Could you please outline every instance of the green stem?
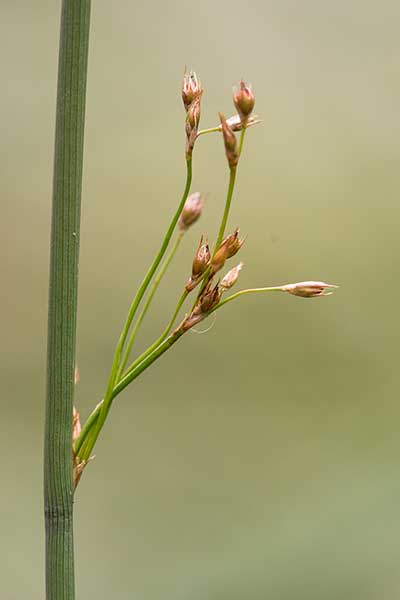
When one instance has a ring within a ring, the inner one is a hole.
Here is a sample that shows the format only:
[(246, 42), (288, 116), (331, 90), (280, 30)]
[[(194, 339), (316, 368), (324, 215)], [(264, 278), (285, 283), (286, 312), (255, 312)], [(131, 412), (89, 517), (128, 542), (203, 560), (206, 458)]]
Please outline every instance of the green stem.
[(172, 316), (168, 324), (163, 332), (157, 340), (144, 352), (133, 362), (124, 374), (124, 376), (138, 365), (145, 358), (149, 355), (165, 340), (172, 328), (178, 314), (189, 292), (188, 293), (185, 289), (179, 300)]
[(251, 288), (239, 291), (234, 294), (223, 300), (211, 310), (208, 314), (210, 314), (228, 303), (240, 297), (241, 296), (253, 293), (283, 292), (281, 291), (285, 291), (280, 287), (265, 287), (263, 288)]
[[(172, 346), (184, 333), (182, 330), (177, 330), (166, 339), (143, 360), (135, 366), (133, 365), (121, 379), (112, 391), (111, 402), (135, 379), (156, 360)], [(75, 443), (75, 454), (82, 460), (88, 460), (90, 456), (98, 436), (95, 424), (101, 416), (102, 409), (104, 406), (104, 399), (95, 407), (84, 426), (78, 439)]]
[(218, 235), (213, 254), (213, 258), (222, 241), (225, 231), (231, 205), (237, 170), (237, 166), (230, 167), (230, 174), (227, 195), (223, 214)]
[(90, 0), (63, 0), (62, 5), (59, 56), (53, 184), (51, 245), (50, 254), (50, 268), (46, 407), (44, 457), (44, 498), (46, 537), (45, 547), (46, 557), (46, 600), (73, 600), (75, 596), (73, 538), (72, 420), (74, 383), (80, 220), (87, 66), (90, 14)]
[(186, 160), (187, 168), (187, 172), (185, 188), (179, 205), (170, 224), (159, 251), (141, 284), (129, 309), (127, 318), (118, 342), (115, 352), (106, 392), (99, 417), (96, 422), (96, 427), (95, 438), (96, 440), (104, 423), (107, 416), (114, 386), (116, 381), (122, 352), (133, 319), (137, 309), (149, 284), (165, 253), (182, 210), (189, 193), (192, 179), (192, 159), (190, 155)]
[[(174, 322), (177, 314), (187, 295), (187, 292), (182, 295), (175, 311), (174, 315), (162, 336), (144, 353), (132, 364), (113, 390), (112, 400), (132, 381), (139, 375), (180, 338), (182, 334), (181, 330), (176, 331), (165, 341), (164, 341)], [(81, 434), (75, 443), (75, 452), (82, 460), (87, 460), (90, 456), (93, 445), (87, 443), (89, 434), (97, 419), (100, 413), (103, 400), (94, 409), (82, 428)], [(211, 315), (212, 313), (226, 304), (246, 294), (255, 293), (279, 292), (284, 291), (281, 287), (266, 287), (262, 288), (253, 288), (241, 290), (225, 299), (210, 311), (207, 316)]]
[[(85, 460), (89, 458), (94, 445), (87, 443), (87, 439), (92, 429), (95, 425), (102, 406), (104, 401), (102, 400), (95, 408), (89, 416), (82, 428), (79, 438), (75, 441), (74, 448), (75, 453), (81, 458)], [(124, 374), (124, 377), (133, 370), (146, 358), (165, 340), (173, 326), (180, 309), (182, 306), (188, 294), (188, 293), (185, 289), (179, 300), (172, 317), (161, 336), (141, 355), (133, 362)], [(112, 401), (116, 397), (113, 396)]]
[(247, 127), (243, 127), (241, 130), (239, 142), (238, 149), (238, 153), (239, 157), (240, 157), (242, 150), (244, 139), (246, 128)]
[[(230, 168), (230, 174), (228, 187), (226, 200), (223, 214), (222, 218), (216, 243), (212, 254), (211, 263), (222, 241), (225, 231), (231, 205), (232, 198), (234, 189), (237, 170), (237, 165)], [(206, 270), (203, 276), (199, 291), (193, 304), (191, 310), (192, 313), (198, 300), (206, 286), (209, 279), (211, 269), (210, 265)]]
[(221, 125), (214, 127), (198, 131), (197, 136), (197, 138), (202, 135), (210, 133), (219, 132), (221, 131)]
[(140, 326), (149, 308), (154, 296), (163, 277), (174, 257), (184, 235), (184, 231), (181, 230), (178, 235), (174, 244), (154, 280), (151, 290), (144, 306), (134, 326), (120, 365), (117, 376), (116, 381), (118, 381), (123, 373)]

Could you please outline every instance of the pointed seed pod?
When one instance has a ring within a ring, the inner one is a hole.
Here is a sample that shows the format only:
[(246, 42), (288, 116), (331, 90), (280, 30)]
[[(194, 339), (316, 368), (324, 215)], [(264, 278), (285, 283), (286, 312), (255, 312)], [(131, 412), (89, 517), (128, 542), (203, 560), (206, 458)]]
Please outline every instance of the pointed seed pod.
[(228, 163), (231, 168), (236, 166), (238, 162), (239, 158), (237, 151), (237, 142), (235, 134), (222, 113), (219, 114), (224, 142), (225, 147), (225, 151)]
[(240, 249), (244, 242), (244, 239), (239, 240), (239, 230), (237, 227), (234, 232), (225, 238), (222, 243), (226, 248), (227, 257), (228, 259), (234, 256)]
[(296, 296), (307, 298), (331, 295), (333, 292), (328, 290), (333, 290), (338, 288), (338, 286), (332, 284), (328, 284), (324, 282), (314, 281), (306, 281), (302, 282), (284, 285), (280, 289), (289, 293)]
[(221, 269), (222, 269), (227, 259), (233, 257), (239, 250), (244, 243), (244, 239), (240, 240), (239, 237), (239, 229), (236, 229), (233, 233), (227, 236), (222, 242), (220, 246), (212, 259), (211, 268), (211, 274), (213, 275)]
[(202, 276), (205, 272), (210, 264), (211, 256), (207, 240), (203, 240), (203, 236), (201, 236), (199, 245), (195, 256), (192, 265), (192, 272), (191, 276), (187, 282), (185, 288), (188, 292), (192, 291), (196, 286), (199, 282)]
[(193, 224), (198, 220), (202, 212), (203, 207), (204, 203), (202, 195), (198, 191), (188, 196), (188, 197), (185, 203), (181, 214), (179, 218), (178, 225), (181, 231), (185, 231)]
[(236, 282), (239, 276), (239, 274), (243, 266), (243, 262), (240, 262), (237, 266), (233, 268), (225, 275), (221, 281), (220, 286), (221, 287), (223, 291), (225, 291), (231, 288)]
[(185, 68), (182, 85), (182, 98), (185, 109), (187, 111), (195, 98), (199, 96), (203, 93), (203, 89), (200, 81), (197, 77), (196, 73), (191, 70), (188, 74)]
[(222, 294), (222, 292), (219, 287), (219, 282), (211, 289), (211, 281), (205, 289), (202, 294), (199, 300), (199, 305), (200, 311), (203, 315), (208, 312), (218, 304)]
[(255, 103), (255, 97), (253, 92), (251, 86), (247, 86), (242, 79), (239, 84), (239, 87), (234, 89), (233, 96), (233, 101), (236, 108), (240, 117), (242, 122), (245, 123), (249, 117), (253, 110)]

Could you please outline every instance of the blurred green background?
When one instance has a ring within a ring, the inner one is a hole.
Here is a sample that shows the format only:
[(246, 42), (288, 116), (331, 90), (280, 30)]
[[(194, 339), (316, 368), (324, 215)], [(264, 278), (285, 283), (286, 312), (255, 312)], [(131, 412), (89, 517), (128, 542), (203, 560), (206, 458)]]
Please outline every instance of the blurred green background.
[[(242, 76), (253, 84), (263, 124), (247, 132), (229, 226), (240, 226), (247, 239), (242, 251), (241, 288), (319, 278), (342, 286), (332, 298), (308, 301), (288, 296), (247, 297), (219, 312), (214, 327), (205, 335), (189, 334), (118, 399), (75, 499), (78, 598), (169, 600), (390, 600), (400, 597), (400, 534), (398, 310), (400, 103), (398, 31), (400, 12), (399, 2), (295, 0), (235, 2), (96, 2), (92, 5), (81, 242), (78, 345), (79, 381), (76, 403), (84, 417), (103, 393), (114, 345), (134, 291), (153, 256), (184, 186), (184, 137), (180, 85), (184, 64), (196, 69), (204, 85), (202, 126), (215, 125), (218, 110), (232, 115), (231, 86)], [(0, 444), (2, 460), (1, 529), (2, 599), (43, 598), (42, 454), (50, 210), (60, 2), (0, 1), (0, 29), (2, 42), (1, 145), (2, 338), (1, 363), (3, 393)], [(220, 137), (200, 138), (195, 152), (193, 189), (207, 193), (205, 217), (189, 233), (139, 339), (138, 350), (154, 339), (166, 322), (189, 271), (192, 255), (201, 232), (215, 236), (225, 197), (227, 169)]]

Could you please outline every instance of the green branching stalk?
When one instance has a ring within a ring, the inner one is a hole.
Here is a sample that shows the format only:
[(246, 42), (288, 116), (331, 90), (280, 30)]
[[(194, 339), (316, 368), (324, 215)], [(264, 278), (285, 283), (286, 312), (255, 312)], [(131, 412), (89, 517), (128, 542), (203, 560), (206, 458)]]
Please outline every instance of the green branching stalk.
[[(170, 327), (167, 328), (163, 335), (135, 361), (117, 383), (112, 394), (112, 400), (157, 359), (165, 352), (183, 335), (184, 331), (180, 328), (167, 338)], [(103, 401), (95, 407), (82, 429), (81, 434), (75, 444), (75, 451), (82, 460), (88, 460), (90, 456), (93, 446), (91, 443), (90, 433), (99, 417)], [(285, 291), (280, 287), (266, 287), (264, 288), (256, 288), (241, 290), (225, 299), (221, 301), (207, 314), (206, 318), (218, 309), (243, 295), (254, 293), (280, 292)], [(182, 296), (177, 308), (181, 305)], [(174, 315), (179, 311), (176, 310)], [(175, 320), (174, 316), (171, 320)]]
[(216, 243), (214, 248), (213, 257), (220, 246), (225, 232), (227, 221), (229, 215), (231, 204), (235, 183), (236, 178), (237, 166), (235, 166), (230, 168), (230, 172), (228, 188), (226, 200), (223, 214), (218, 235)]
[(256, 293), (282, 292), (285, 291), (280, 287), (264, 287), (262, 288), (253, 288), (241, 290), (222, 300), (211, 310), (209, 314), (210, 314), (230, 302), (244, 295)]
[(62, 5), (58, 76), (53, 193), (50, 269), (46, 408), (44, 458), (44, 494), (46, 537), (46, 600), (73, 600), (75, 596), (73, 542), (72, 420), (73, 404), (75, 356), (80, 218), (86, 88), (90, 11), (90, 0), (63, 0)]
[(160, 248), (153, 262), (141, 284), (130, 307), (127, 318), (118, 342), (114, 355), (112, 366), (104, 399), (101, 405), (100, 413), (95, 423), (94, 430), (91, 434), (93, 447), (95, 443), (107, 417), (113, 397), (113, 390), (116, 383), (122, 354), (129, 332), (133, 320), (139, 305), (154, 275), (164, 256), (184, 205), (189, 194), (192, 178), (192, 158), (190, 154), (186, 159), (187, 169), (186, 182), (183, 194), (181, 200), (169, 226)]
[[(124, 371), (141, 323), (146, 315), (152, 301), (160, 283), (175, 255), (184, 236), (184, 231), (180, 230), (170, 251), (154, 280), (152, 287), (145, 304), (133, 328), (125, 351), (122, 358), (116, 380), (119, 380)], [(168, 335), (169, 329), (167, 333)]]
[[(81, 460), (86, 461), (90, 458), (96, 439), (93, 435), (94, 429), (104, 403), (104, 399), (97, 405), (90, 415), (82, 428), (79, 438), (75, 442), (74, 448), (76, 454)], [(136, 370), (138, 366), (158, 348), (166, 339), (174, 324), (180, 310), (188, 294), (186, 290), (182, 293), (172, 316), (164, 331), (158, 339), (130, 365), (118, 382), (123, 379), (126, 380), (127, 376)], [(109, 406), (109, 410), (114, 399), (123, 388), (116, 386), (113, 391)]]
[(240, 158), (240, 156), (242, 151), (244, 140), (245, 133), (246, 131), (246, 127), (243, 127), (240, 133), (239, 143), (238, 148), (238, 154)]

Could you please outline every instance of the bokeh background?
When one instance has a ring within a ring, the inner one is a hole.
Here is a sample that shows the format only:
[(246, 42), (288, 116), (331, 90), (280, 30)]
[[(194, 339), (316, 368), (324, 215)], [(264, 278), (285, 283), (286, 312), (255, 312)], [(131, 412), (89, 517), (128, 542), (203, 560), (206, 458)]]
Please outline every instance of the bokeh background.
[[(184, 184), (184, 137), (180, 85), (184, 64), (196, 69), (204, 84), (202, 126), (215, 125), (218, 110), (232, 115), (231, 87), (242, 75), (255, 86), (257, 111), (264, 123), (247, 134), (230, 221), (248, 236), (242, 251), (241, 287), (320, 278), (342, 286), (331, 298), (308, 301), (288, 296), (247, 297), (219, 312), (213, 328), (204, 335), (189, 334), (118, 399), (75, 499), (78, 598), (169, 600), (392, 600), (400, 597), (399, 284), (400, 94), (398, 37), (400, 6), (396, 0), (277, 1), (117, 2), (94, 1), (92, 7), (81, 243), (78, 349), (80, 375), (76, 403), (84, 417), (102, 394), (117, 336), (134, 291), (153, 256)], [(2, 42), (0, 223), (2, 276), (1, 421), (2, 492), (0, 496), (2, 599), (43, 598), (42, 453), (51, 187), (60, 2), (0, 1), (0, 29)], [(205, 217), (189, 232), (138, 341), (138, 351), (155, 338), (166, 322), (186, 278), (200, 233), (216, 234), (225, 196), (227, 170), (221, 139), (216, 135), (200, 139), (195, 153), (193, 189), (207, 193)]]

